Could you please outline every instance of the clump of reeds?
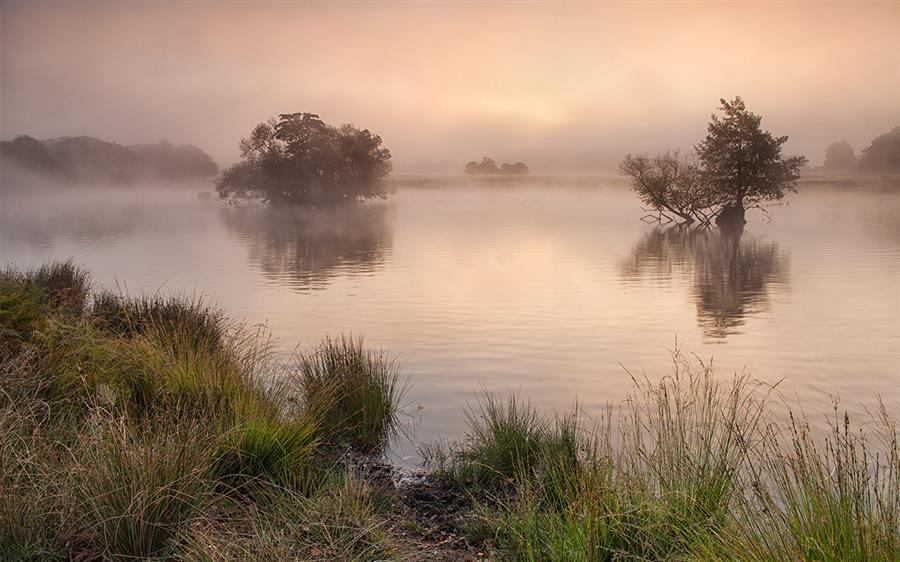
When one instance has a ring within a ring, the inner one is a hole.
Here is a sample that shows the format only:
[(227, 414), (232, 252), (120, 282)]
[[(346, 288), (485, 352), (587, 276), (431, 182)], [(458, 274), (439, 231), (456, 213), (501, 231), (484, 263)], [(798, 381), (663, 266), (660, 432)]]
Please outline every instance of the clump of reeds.
[(399, 414), (405, 387), (396, 364), (383, 353), (366, 349), (361, 338), (341, 336), (337, 338), (326, 337), (321, 344), (300, 356), (296, 373), (297, 383), (309, 408), (317, 411), (323, 431), (330, 432), (329, 440), (345, 442), (363, 452), (378, 451), (399, 428)]
[[(287, 558), (327, 551), (337, 557), (382, 558), (387, 543), (374, 521), (373, 500), (364, 483), (346, 485), (329, 450), (346, 439), (366, 450), (377, 450), (394, 430), (401, 392), (396, 368), (384, 357), (364, 349), (358, 340), (326, 340), (314, 356), (303, 356), (300, 371), (307, 375), (298, 389), (289, 385), (291, 369), (275, 359), (265, 332), (230, 323), (219, 310), (200, 301), (159, 295), (134, 297), (103, 291), (96, 293), (89, 308), (87, 276), (69, 261), (22, 273), (9, 268), (0, 275), (0, 324), (5, 350), (0, 358), (0, 558), (5, 559), (179, 559), (191, 559), (190, 550), (208, 538), (204, 530), (222, 527), (212, 512), (231, 501), (255, 505), (255, 515), (241, 524), (252, 529), (250, 550), (268, 560), (284, 546)], [(322, 522), (295, 533), (298, 518)], [(262, 544), (277, 538), (275, 551)]]

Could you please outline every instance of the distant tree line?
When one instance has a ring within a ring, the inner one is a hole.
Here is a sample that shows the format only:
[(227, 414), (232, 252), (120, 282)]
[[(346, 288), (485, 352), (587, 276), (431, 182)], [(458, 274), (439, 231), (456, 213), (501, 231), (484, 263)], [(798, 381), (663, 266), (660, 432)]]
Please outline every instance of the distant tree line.
[(858, 158), (852, 146), (844, 140), (832, 143), (826, 150), (823, 168), (834, 171), (846, 171), (855, 170), (874, 173), (895, 173), (900, 172), (900, 125), (877, 137), (871, 142), (869, 146), (863, 149)]
[(249, 137), (240, 141), (241, 161), (225, 170), (217, 181), (216, 188), (221, 198), (255, 198), (273, 204), (315, 204), (385, 197), (389, 192), (389, 186), (385, 180), (391, 172), (390, 151), (382, 145), (382, 139), (366, 129), (360, 129), (351, 124), (332, 126), (322, 121), (318, 115), (310, 113), (289, 113), (260, 123), (252, 131)]
[(167, 141), (150, 144), (125, 146), (88, 136), (70, 137), (41, 141), (29, 136), (20, 136), (11, 141), (0, 142), (0, 165), (5, 169), (15, 167), (65, 181), (112, 183), (130, 183), (143, 180), (182, 180), (214, 176), (218, 171), (218, 166), (210, 156), (198, 147), (191, 145), (175, 145)]
[(787, 136), (776, 137), (761, 128), (761, 117), (749, 111), (741, 98), (737, 97), (731, 101), (721, 100), (721, 116), (713, 114), (708, 125), (707, 136), (695, 146), (695, 154), (690, 157), (681, 157), (677, 151), (654, 156), (628, 154), (619, 166), (619, 173), (631, 179), (633, 189), (651, 212), (645, 219), (709, 225), (714, 221), (721, 226), (744, 225), (745, 210), (759, 206), (764, 202), (781, 199), (788, 191), (793, 191), (807, 158), (800, 156), (783, 157), (782, 146), (788, 140)]
[(498, 167), (495, 161), (488, 157), (483, 157), (482, 162), (470, 161), (465, 167), (464, 174), (469, 175), (519, 175), (521, 176), (529, 174), (529, 170), (526, 164), (522, 162), (517, 162), (512, 164), (504, 163)]

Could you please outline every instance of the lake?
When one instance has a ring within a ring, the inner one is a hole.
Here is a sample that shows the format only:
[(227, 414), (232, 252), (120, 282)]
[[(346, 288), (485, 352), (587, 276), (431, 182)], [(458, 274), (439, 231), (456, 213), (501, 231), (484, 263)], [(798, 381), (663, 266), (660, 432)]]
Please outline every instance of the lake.
[(414, 463), (417, 442), (458, 438), (465, 432), (464, 408), (480, 390), (518, 393), (547, 411), (568, 409), (576, 400), (590, 414), (622, 401), (633, 388), (630, 373), (657, 376), (670, 372), (669, 350), (676, 345), (713, 363), (721, 378), (745, 370), (759, 380), (776, 383), (788, 404), (801, 406), (814, 423), (823, 422), (835, 396), (854, 413), (877, 407), (879, 395), (894, 409), (900, 397), (900, 195), (830, 190), (807, 182), (784, 204), (753, 212), (741, 237), (645, 225), (637, 198), (615, 181), (534, 180), (518, 185), (476, 185), (432, 179), (422, 187), (404, 186), (385, 202), (349, 208), (314, 211), (229, 206), (197, 197), (199, 189), (95, 189), (75, 188), (0, 196), (0, 262), (22, 267), (69, 256), (92, 271), (96, 284), (136, 291), (202, 294), (236, 318), (269, 326), (282, 353), (317, 343), (324, 334), (363, 334), (368, 345), (389, 350), (410, 380), (406, 410), (415, 436), (396, 445), (397, 462)]

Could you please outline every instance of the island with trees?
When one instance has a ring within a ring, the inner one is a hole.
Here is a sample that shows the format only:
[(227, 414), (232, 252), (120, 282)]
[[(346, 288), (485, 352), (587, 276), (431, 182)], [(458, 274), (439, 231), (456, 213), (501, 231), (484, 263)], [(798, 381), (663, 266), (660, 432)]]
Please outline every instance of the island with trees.
[(464, 174), (469, 175), (494, 175), (517, 176), (525, 176), (529, 174), (529, 170), (526, 164), (522, 162), (511, 163), (503, 163), (498, 167), (495, 160), (488, 157), (483, 157), (481, 162), (473, 161), (468, 162), (464, 169)]
[(224, 170), (216, 183), (216, 189), (221, 199), (247, 198), (259, 200), (271, 204), (294, 204), (309, 205), (380, 198), (384, 198), (390, 191), (390, 186), (386, 179), (391, 171), (391, 153), (382, 143), (381, 137), (351, 124), (336, 126), (327, 124), (316, 114), (304, 112), (283, 114), (259, 124), (252, 130), (249, 137), (240, 141), (241, 161)]
[(0, 165), (4, 178), (15, 177), (20, 172), (62, 182), (85, 183), (128, 184), (140, 181), (177, 181), (214, 177), (218, 172), (218, 165), (206, 152), (193, 145), (176, 145), (164, 140), (154, 144), (132, 145), (128, 146), (88, 136), (68, 137), (41, 141), (24, 134), (10, 141), (0, 142)]
[(628, 154), (619, 166), (619, 174), (631, 179), (632, 187), (651, 212), (645, 219), (692, 224), (710, 225), (714, 222), (721, 227), (743, 227), (746, 210), (761, 206), (764, 202), (782, 199), (789, 191), (794, 191), (801, 169), (807, 161), (804, 156), (782, 156), (782, 148), (788, 136), (775, 136), (761, 127), (762, 117), (749, 111), (741, 97), (736, 97), (733, 101), (721, 100), (721, 116), (713, 114), (709, 123), (707, 136), (695, 146), (695, 154), (683, 157), (675, 150), (654, 157)]

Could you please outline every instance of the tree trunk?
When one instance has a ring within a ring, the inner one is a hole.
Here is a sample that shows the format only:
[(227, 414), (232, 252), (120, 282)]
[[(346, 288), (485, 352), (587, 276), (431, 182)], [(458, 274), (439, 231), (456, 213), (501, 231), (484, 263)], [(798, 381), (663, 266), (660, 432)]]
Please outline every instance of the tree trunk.
[(745, 209), (741, 201), (735, 204), (729, 205), (723, 208), (716, 218), (716, 223), (723, 232), (739, 232), (743, 230), (744, 223), (746, 225), (745, 214)]

